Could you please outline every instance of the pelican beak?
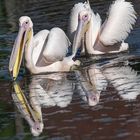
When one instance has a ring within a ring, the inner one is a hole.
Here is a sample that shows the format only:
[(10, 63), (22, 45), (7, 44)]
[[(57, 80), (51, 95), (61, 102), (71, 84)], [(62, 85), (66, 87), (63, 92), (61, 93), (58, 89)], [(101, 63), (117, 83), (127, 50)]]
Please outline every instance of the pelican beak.
[(84, 36), (85, 30), (84, 25), (85, 27), (85, 24), (83, 20), (79, 19), (78, 24), (77, 30), (76, 30), (73, 43), (72, 50), (73, 48), (72, 54), (73, 52), (73, 58), (75, 56), (77, 52), (81, 45), (81, 41)]
[(11, 55), (9, 65), (9, 70), (11, 74), (15, 81), (16, 77), (17, 78), (19, 71), (22, 59), (25, 46), (27, 39), (28, 35), (27, 37), (28, 30), (21, 26), (19, 30), (18, 35), (15, 41)]

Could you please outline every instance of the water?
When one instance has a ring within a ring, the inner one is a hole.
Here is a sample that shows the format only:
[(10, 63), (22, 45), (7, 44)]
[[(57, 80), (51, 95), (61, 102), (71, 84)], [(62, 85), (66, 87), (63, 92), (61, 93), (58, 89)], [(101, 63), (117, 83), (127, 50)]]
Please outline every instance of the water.
[[(26, 115), (20, 114), (11, 95), (15, 93), (13, 87), (8, 71), (8, 64), (11, 51), (18, 29), (18, 18), (23, 15), (29, 16), (33, 19), (35, 33), (43, 29), (50, 29), (55, 26), (61, 27), (64, 31), (67, 31), (68, 21), (70, 10), (75, 3), (80, 2), (77, 0), (74, 1), (62, 0), (57, 1), (53, 0), (49, 1), (43, 0), (26, 0), (22, 1), (16, 0), (0, 0), (0, 86), (0, 139), (36, 139), (59, 140), (90, 140), (94, 139), (101, 140), (118, 140), (122, 139), (129, 140), (140, 140), (140, 100), (139, 96), (133, 100), (126, 100), (122, 94), (113, 88), (112, 83), (108, 85), (106, 90), (101, 93), (99, 102), (96, 106), (92, 107), (89, 106), (84, 94), (80, 95), (78, 88), (74, 88), (76, 83), (74, 79), (75, 77), (73, 73), (69, 75), (63, 75), (64, 77), (62, 81), (50, 81), (45, 76), (39, 77), (32, 77), (22, 69), (18, 83), (30, 102), (30, 94), (31, 90), (36, 89), (35, 94), (42, 96), (41, 100), (46, 99), (47, 102), (42, 103), (42, 113), (44, 128), (40, 136), (36, 138), (32, 136), (29, 125), (25, 119), (23, 119)], [(140, 18), (138, 17), (137, 23), (127, 41), (130, 45), (130, 50), (129, 55), (140, 55), (140, 42), (139, 38), (140, 34)], [(107, 10), (112, 0), (95, 0), (90, 2), (94, 11), (98, 11), (103, 19), (105, 19)], [(39, 85), (46, 87), (46, 83), (51, 83), (50, 93), (52, 89), (55, 96), (44, 97), (44, 95), (39, 95), (43, 92), (39, 92)], [(140, 67), (139, 60), (132, 60), (130, 66), (140, 74)], [(140, 4), (138, 0), (134, 0), (133, 3), (138, 15), (140, 14)], [(64, 91), (61, 97), (57, 96), (61, 91)], [(32, 84), (34, 88), (30, 88)], [(138, 82), (139, 84), (139, 79), (137, 75)], [(86, 61), (87, 63), (91, 63)]]

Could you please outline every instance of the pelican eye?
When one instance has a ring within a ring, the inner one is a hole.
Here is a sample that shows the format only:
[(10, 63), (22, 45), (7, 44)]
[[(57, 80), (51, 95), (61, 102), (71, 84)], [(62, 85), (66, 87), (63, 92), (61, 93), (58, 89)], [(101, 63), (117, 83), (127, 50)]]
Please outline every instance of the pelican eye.
[(84, 21), (88, 20), (88, 15), (86, 14), (87, 15), (83, 15), (82, 18)]

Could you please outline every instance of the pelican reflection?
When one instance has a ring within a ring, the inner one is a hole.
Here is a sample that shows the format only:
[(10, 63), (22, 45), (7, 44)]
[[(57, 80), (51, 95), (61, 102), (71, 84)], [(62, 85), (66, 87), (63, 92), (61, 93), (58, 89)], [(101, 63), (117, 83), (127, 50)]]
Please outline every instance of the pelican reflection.
[(106, 90), (107, 86), (111, 84), (117, 91), (120, 97), (124, 100), (135, 100), (140, 94), (140, 75), (133, 69), (129, 65), (130, 62), (129, 59), (131, 60), (135, 59), (136, 61), (136, 57), (134, 56), (122, 56), (122, 57), (107, 61), (106, 62), (96, 63), (89, 66), (87, 66), (83, 68), (79, 71), (75, 71), (76, 78), (78, 82), (77, 83), (77, 87), (81, 96), (84, 101), (88, 102), (89, 106), (94, 106), (98, 104), (99, 102), (100, 96), (103, 90), (104, 91), (111, 92)]
[(31, 133), (35, 136), (37, 136), (41, 134), (43, 130), (44, 126), (42, 117), (42, 113), (41, 108), (44, 107), (56, 106), (63, 107), (67, 107), (70, 103), (72, 99), (73, 91), (73, 87), (72, 82), (67, 79), (67, 74), (63, 73), (60, 74), (56, 73), (55, 74), (45, 75), (40, 75), (34, 76), (31, 78), (31, 82), (29, 85), (29, 93), (27, 98), (26, 95), (22, 90), (18, 83), (16, 82), (13, 83), (15, 93), (12, 94), (12, 97), (19, 111), (22, 115), (23, 117), (28, 123), (30, 127)]
[(134, 70), (129, 66), (123, 66), (119, 67), (119, 66), (117, 67), (113, 67), (107, 68), (104, 70), (104, 74), (109, 81), (114, 87), (118, 92), (118, 93), (121, 97), (122, 99), (127, 100), (134, 100), (136, 99), (139, 94), (140, 96), (140, 74), (139, 76), (135, 70)]
[(108, 84), (108, 83), (105, 77), (102, 73), (100, 69), (96, 67), (96, 65), (91, 66), (93, 67), (83, 69), (82, 71), (75, 71), (78, 82), (77, 86), (79, 90), (79, 92), (81, 96), (84, 101), (88, 102), (89, 107), (90, 106), (94, 106), (98, 104), (99, 102), (100, 97), (100, 93), (105, 90)]
[(31, 132), (35, 137), (41, 134), (44, 128), (41, 108), (44, 107), (46, 108), (51, 106), (66, 107), (71, 103), (73, 94), (76, 87), (83, 100), (87, 102), (89, 106), (94, 106), (99, 103), (100, 97), (102, 91), (106, 90), (108, 83), (111, 83), (118, 92), (119, 95), (125, 100), (136, 99), (140, 92), (140, 76), (130, 67), (128, 65), (124, 66), (117, 66), (117, 61), (114, 60), (107, 64), (100, 66), (98, 64), (94, 64), (80, 70), (75, 70), (74, 75), (74, 79), (70, 80), (69, 76), (72, 76), (72, 73), (61, 73), (56, 73), (45, 75), (34, 75), (31, 79), (29, 86), (29, 94), (25, 94), (21, 89), (18, 83), (14, 82), (14, 87), (15, 93), (12, 94), (13, 99), (17, 107), (25, 119), (28, 123), (30, 127)]
[(37, 100), (40, 105), (44, 107), (55, 106), (63, 107), (67, 107), (70, 103), (72, 99), (73, 91), (73, 85), (72, 81), (68, 80), (67, 78), (67, 74), (65, 73), (56, 73), (54, 74), (44, 75), (40, 75), (34, 76), (32, 77), (32, 81), (29, 86), (30, 94), (30, 98), (33, 100)]

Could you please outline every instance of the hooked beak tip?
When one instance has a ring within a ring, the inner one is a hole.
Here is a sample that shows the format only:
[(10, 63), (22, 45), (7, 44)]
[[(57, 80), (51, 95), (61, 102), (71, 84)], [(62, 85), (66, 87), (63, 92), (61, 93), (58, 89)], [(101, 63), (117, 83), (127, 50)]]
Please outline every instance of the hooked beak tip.
[(11, 77), (13, 82), (16, 81), (17, 77), (15, 76), (13, 76), (13, 70), (9, 69), (10, 77)]

